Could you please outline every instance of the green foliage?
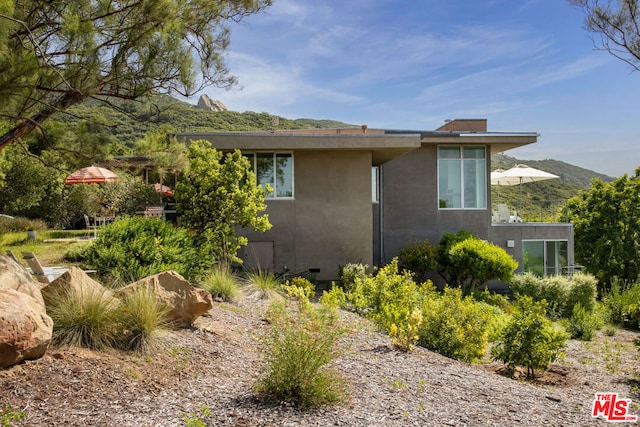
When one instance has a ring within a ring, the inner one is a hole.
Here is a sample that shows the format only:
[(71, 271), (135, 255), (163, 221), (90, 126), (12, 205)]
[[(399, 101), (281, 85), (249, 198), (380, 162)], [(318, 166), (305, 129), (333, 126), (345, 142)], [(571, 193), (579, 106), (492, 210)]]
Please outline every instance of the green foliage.
[(563, 325), (572, 338), (588, 341), (592, 340), (596, 332), (602, 325), (601, 319), (592, 311), (586, 310), (579, 301), (573, 306), (573, 310), (570, 318), (562, 322)]
[(438, 266), (438, 247), (434, 246), (427, 240), (424, 241), (411, 243), (401, 248), (398, 253), (399, 265), (401, 269), (406, 269), (414, 273), (415, 277), (420, 281), (426, 280), (427, 273), (436, 270)]
[(249, 161), (237, 150), (226, 154), (211, 148), (210, 143), (206, 141), (195, 141), (189, 146), (188, 155), (191, 163), (188, 171), (181, 175), (175, 193), (179, 213), (185, 226), (191, 228), (195, 233), (196, 242), (200, 250), (216, 260), (226, 262), (242, 262), (236, 255), (238, 249), (247, 243), (247, 239), (236, 235), (236, 228), (241, 227), (248, 227), (258, 231), (266, 231), (271, 227), (266, 214), (257, 216), (266, 209), (264, 198), (268, 191), (256, 185), (256, 180)]
[(546, 300), (547, 304), (546, 314), (553, 320), (571, 317), (575, 305), (579, 303), (589, 313), (593, 311), (596, 303), (596, 280), (593, 276), (586, 274), (576, 274), (571, 278), (560, 276), (553, 276), (539, 277), (531, 273), (515, 275), (510, 285), (510, 289), (513, 294), (530, 296), (534, 301)]
[(228, 265), (224, 264), (217, 264), (211, 271), (207, 272), (199, 282), (199, 286), (209, 292), (213, 298), (219, 298), (224, 301), (231, 302), (237, 300), (240, 296), (240, 289), (237, 276), (233, 273)]
[(303, 277), (298, 276), (286, 281), (283, 288), (290, 296), (294, 295), (298, 296), (300, 292), (303, 297), (308, 299), (315, 296), (315, 286), (312, 282), (307, 279)]
[(545, 370), (558, 357), (568, 335), (564, 330), (558, 329), (546, 317), (546, 301), (534, 302), (532, 298), (527, 296), (523, 296), (518, 299), (515, 311), (511, 319), (503, 331), (501, 340), (491, 350), (494, 360), (501, 360), (513, 372), (517, 366), (527, 367), (527, 378), (535, 378), (535, 370)]
[(485, 288), (482, 292), (477, 291), (472, 294), (474, 300), (479, 302), (483, 302), (489, 305), (497, 307), (505, 313), (511, 313), (512, 309), (512, 305), (508, 296), (492, 292)]
[(101, 228), (99, 235), (87, 252), (86, 264), (91, 267), (121, 283), (138, 280), (147, 276), (173, 269), (188, 280), (196, 277), (206, 268), (213, 265), (213, 260), (195, 249), (192, 238), (185, 229), (174, 227), (168, 222), (157, 219), (134, 217), (128, 218), (124, 217), (117, 220)]
[(184, 420), (186, 427), (206, 427), (206, 424), (201, 419), (211, 415), (211, 409), (205, 405), (201, 405), (198, 412), (196, 413), (182, 414), (181, 417)]
[(355, 307), (361, 311), (366, 311), (368, 316), (383, 330), (389, 333), (395, 346), (400, 350), (409, 351), (417, 341), (417, 328), (422, 322), (422, 317), (420, 312), (422, 299), (432, 289), (430, 284), (419, 285), (412, 279), (412, 274), (406, 271), (400, 274), (398, 270), (398, 259), (394, 258), (391, 263), (381, 268), (375, 276), (368, 276), (363, 281), (356, 281), (356, 287), (351, 295)]
[(267, 319), (271, 326), (264, 339), (267, 372), (255, 385), (256, 389), (268, 399), (278, 402), (288, 402), (304, 408), (316, 407), (344, 400), (344, 380), (328, 365), (342, 353), (338, 345), (338, 338), (345, 333), (345, 329), (340, 325), (336, 310), (323, 304), (318, 307), (303, 301), (296, 303), (272, 303), (267, 314)]
[(281, 298), (283, 290), (282, 286), (283, 284), (281, 278), (277, 277), (274, 273), (269, 271), (258, 270), (256, 271), (250, 271), (246, 273), (247, 277), (246, 286), (247, 292), (251, 295), (256, 295), (262, 299)]
[(105, 289), (95, 290), (85, 289), (78, 291), (70, 287), (50, 295), (44, 295), (47, 303), (47, 313), (52, 319), (54, 323), (53, 332), (53, 340), (56, 344), (90, 348), (99, 350), (116, 346), (118, 335), (117, 309), (118, 301)]
[(461, 230), (455, 234), (451, 233), (444, 233), (439, 242), (438, 257), (439, 272), (446, 281), (450, 284), (456, 284), (462, 281), (459, 277), (460, 272), (450, 261), (449, 254), (450, 250), (455, 244), (474, 237), (473, 234), (465, 230)]
[(22, 217), (16, 217), (12, 218), (0, 217), (0, 233), (7, 233), (24, 231), (31, 230), (47, 230), (47, 225), (41, 220), (33, 220)]
[(231, 87), (237, 80), (231, 76), (223, 58), (230, 40), (230, 25), (271, 5), (271, 0), (234, 0), (216, 4), (193, 0), (181, 1), (167, 0), (152, 2), (117, 3), (109, 2), (53, 2), (21, 1), (20, 5), (0, 15), (0, 25), (2, 29), (0, 67), (3, 71), (0, 75), (0, 115), (14, 127), (2, 134), (0, 148), (32, 130), (52, 115), (91, 98), (103, 101), (113, 99), (138, 99), (146, 95), (163, 92), (190, 96), (206, 86)]
[(610, 290), (603, 297), (603, 304), (607, 312), (610, 322), (622, 326), (636, 329), (640, 329), (640, 282), (627, 287), (623, 286), (617, 281), (614, 280)]
[(332, 281), (332, 285), (329, 291), (324, 290), (322, 295), (320, 298), (320, 303), (328, 305), (335, 307), (347, 307), (347, 296), (343, 288), (338, 286)]
[(469, 362), (479, 359), (485, 354), (488, 343), (488, 337), (493, 319), (493, 309), (489, 306), (477, 303), (469, 296), (463, 298), (462, 291), (458, 288), (445, 288), (444, 293), (440, 296), (433, 295), (423, 301), (422, 310), (423, 321), (418, 331), (419, 337), (418, 344), (448, 357)]
[(488, 280), (493, 279), (508, 281), (512, 279), (514, 272), (518, 265), (516, 261), (503, 249), (494, 244), (475, 238), (469, 238), (451, 246), (448, 253), (448, 264), (450, 268), (457, 271), (458, 282), (452, 285), (459, 285), (463, 290), (465, 294), (471, 293)]
[(159, 348), (159, 339), (158, 332), (170, 326), (167, 320), (168, 308), (160, 302), (151, 287), (140, 286), (123, 294), (121, 302), (115, 313), (118, 330), (116, 345), (121, 349), (143, 353), (149, 353)]
[(605, 183), (600, 180), (594, 180), (590, 189), (569, 200), (568, 206), (571, 220), (575, 228), (575, 251), (576, 261), (585, 266), (586, 271), (594, 275), (599, 281), (601, 295), (607, 291), (616, 278), (626, 286), (640, 280), (640, 167), (632, 177), (625, 175), (610, 183)]
[(22, 411), (14, 410), (11, 405), (5, 405), (4, 409), (0, 409), (0, 427), (11, 427), (11, 421), (20, 421), (26, 419), (26, 414)]
[(370, 267), (368, 265), (359, 263), (350, 263), (339, 267), (339, 282), (342, 288), (348, 291), (352, 290), (355, 286), (357, 280), (361, 281), (365, 279), (367, 271)]
[(133, 216), (140, 213), (149, 205), (159, 205), (161, 201), (158, 194), (152, 186), (144, 182), (141, 176), (133, 176), (123, 172), (119, 177), (118, 181), (104, 184), (102, 186), (103, 193), (101, 199), (107, 211), (117, 216)]

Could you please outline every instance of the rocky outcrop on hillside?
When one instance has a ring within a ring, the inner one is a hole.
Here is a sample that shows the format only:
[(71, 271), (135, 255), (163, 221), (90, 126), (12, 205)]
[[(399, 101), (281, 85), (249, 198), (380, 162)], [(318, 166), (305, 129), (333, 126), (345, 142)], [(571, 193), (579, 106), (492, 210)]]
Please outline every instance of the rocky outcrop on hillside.
[(197, 106), (197, 108), (205, 110), (217, 112), (220, 111), (227, 111), (227, 107), (219, 100), (213, 100), (205, 94), (200, 96)]

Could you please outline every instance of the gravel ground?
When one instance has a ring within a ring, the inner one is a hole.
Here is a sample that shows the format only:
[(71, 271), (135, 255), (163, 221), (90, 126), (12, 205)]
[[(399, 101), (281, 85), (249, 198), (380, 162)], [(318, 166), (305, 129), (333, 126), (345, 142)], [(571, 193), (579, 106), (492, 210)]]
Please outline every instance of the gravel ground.
[(345, 320), (354, 326), (354, 332), (343, 339), (347, 352), (336, 361), (336, 367), (348, 381), (348, 401), (335, 406), (305, 411), (290, 406), (265, 403), (258, 399), (252, 387), (263, 368), (258, 347), (260, 332), (267, 326), (263, 318), (265, 303), (246, 300), (237, 304), (217, 303), (207, 316), (200, 318), (192, 328), (166, 333), (164, 351), (148, 356), (116, 352), (96, 352), (83, 349), (53, 348), (41, 359), (27, 362), (0, 371), (0, 410), (8, 406), (26, 414), (26, 419), (13, 424), (17, 426), (240, 426), (505, 426), (521, 425), (578, 426), (607, 424), (604, 420), (590, 417), (595, 392), (617, 392), (621, 397), (635, 401), (630, 413), (638, 415), (640, 360), (638, 352), (632, 343), (639, 333), (621, 330), (612, 337), (600, 335), (590, 343), (568, 340), (565, 360), (552, 365), (548, 372), (534, 383), (509, 378), (501, 374), (503, 366), (497, 363), (465, 364), (420, 348), (406, 354), (393, 350), (387, 336), (378, 332), (367, 322), (350, 313), (343, 313)]

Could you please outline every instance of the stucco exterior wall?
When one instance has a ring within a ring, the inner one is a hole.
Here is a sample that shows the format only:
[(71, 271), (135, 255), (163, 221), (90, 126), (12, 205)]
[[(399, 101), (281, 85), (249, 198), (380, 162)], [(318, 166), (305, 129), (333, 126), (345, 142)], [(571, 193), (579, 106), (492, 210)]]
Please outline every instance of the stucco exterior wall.
[(416, 241), (428, 240), (436, 245), (445, 232), (455, 233), (464, 229), (483, 239), (489, 239), (490, 209), (464, 210), (438, 209), (437, 145), (429, 145), (403, 155), (387, 163), (382, 166), (383, 213), (382, 217), (383, 239), (383, 252), (381, 262), (389, 262), (403, 245)]
[(285, 266), (294, 273), (308, 272), (312, 268), (318, 280), (336, 280), (339, 265), (354, 262), (372, 264), (373, 244), (371, 236), (373, 225), (371, 199), (371, 152), (361, 151), (294, 151), (294, 200), (267, 200), (267, 213), (273, 228), (265, 233), (257, 233), (241, 229), (240, 234), (244, 235), (251, 241), (274, 242), (274, 269), (281, 272)]
[[(571, 266), (575, 264), (574, 255), (574, 232), (572, 223), (523, 223), (521, 224), (493, 224), (490, 228), (489, 240), (495, 244), (501, 247), (516, 260), (519, 264), (517, 272), (522, 272), (522, 240), (567, 240), (567, 263)], [(507, 241), (513, 241), (513, 247), (509, 247)]]

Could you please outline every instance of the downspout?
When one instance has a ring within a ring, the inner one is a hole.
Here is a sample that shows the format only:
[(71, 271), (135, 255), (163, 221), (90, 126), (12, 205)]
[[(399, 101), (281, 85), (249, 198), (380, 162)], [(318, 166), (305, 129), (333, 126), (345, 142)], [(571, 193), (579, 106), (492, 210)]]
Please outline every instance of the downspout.
[(383, 165), (380, 165), (378, 169), (378, 188), (379, 224), (379, 263), (382, 265), (385, 265), (384, 242), (384, 180)]

